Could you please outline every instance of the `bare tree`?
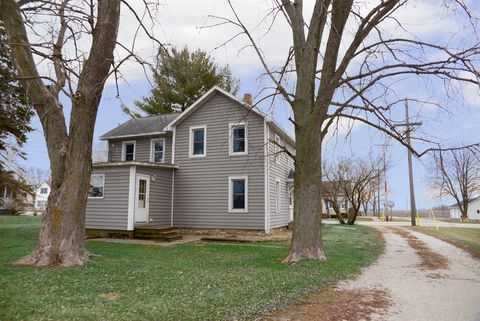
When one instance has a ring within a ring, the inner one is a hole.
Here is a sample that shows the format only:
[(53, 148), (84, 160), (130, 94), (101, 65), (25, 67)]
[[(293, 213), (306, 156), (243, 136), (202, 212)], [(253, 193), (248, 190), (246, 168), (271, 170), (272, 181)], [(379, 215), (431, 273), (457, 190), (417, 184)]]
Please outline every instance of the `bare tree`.
[(338, 162), (337, 166), (331, 166), (332, 170), (329, 171), (329, 176), (336, 180), (331, 182), (338, 187), (335, 189), (338, 190), (337, 195), (342, 195), (349, 203), (351, 207), (347, 210), (347, 220), (346, 224), (353, 225), (355, 222), (362, 205), (371, 197), (371, 188), (378, 178), (379, 174), (375, 164), (378, 164), (378, 160), (370, 162), (360, 158), (353, 158), (345, 159)]
[[(390, 94), (392, 85), (403, 77), (409, 76), (419, 80), (429, 81), (434, 77), (447, 87), (451, 84), (466, 83), (478, 84), (478, 72), (473, 61), (479, 57), (479, 41), (466, 41), (453, 44), (450, 39), (441, 44), (438, 38), (436, 43), (425, 41), (417, 34), (402, 38), (381, 29), (387, 23), (395, 23), (400, 31), (405, 29), (394, 15), (409, 0), (390, 0), (371, 2), (351, 0), (316, 0), (313, 5), (310, 20), (305, 20), (310, 14), (305, 12), (303, 0), (276, 0), (272, 9), (264, 20), (271, 26), (283, 17), (291, 31), (292, 46), (286, 55), (285, 63), (278, 66), (271, 66), (252, 32), (243, 22), (231, 2), (227, 0), (232, 12), (232, 17), (211, 17), (217, 19), (213, 26), (232, 24), (240, 30), (232, 39), (245, 35), (265, 70), (265, 74), (273, 85), (271, 97), (280, 95), (292, 108), (296, 140), (295, 171), (295, 222), (290, 250), (283, 262), (292, 263), (304, 259), (326, 259), (323, 249), (321, 231), (322, 205), (320, 201), (322, 173), (322, 143), (328, 133), (341, 117), (367, 124), (392, 137), (410, 149), (417, 157), (436, 148), (427, 148), (420, 152), (407, 143), (404, 134), (395, 129), (391, 111), (403, 100)], [(443, 5), (460, 8), (455, 13), (462, 12), (468, 24), (461, 34), (476, 35), (476, 21), (462, 0), (445, 0)], [(441, 107), (439, 103), (432, 101), (427, 103)], [(417, 101), (414, 96), (406, 99)]]
[(454, 199), (462, 216), (462, 220), (468, 220), (468, 205), (469, 201), (480, 193), (480, 151), (476, 149), (462, 149), (433, 153), (430, 160), (430, 172), (431, 174), (429, 178), (431, 187), (443, 195), (448, 195)]
[[(68, 266), (81, 265), (89, 257), (84, 245), (85, 235), (85, 209), (91, 169), (92, 138), (98, 108), (105, 82), (109, 75), (113, 62), (120, 17), (120, 0), (76, 3), (67, 1), (27, 1), (1, 0), (0, 5), (0, 18), (4, 23), (15, 66), (30, 103), (35, 109), (40, 119), (44, 131), (50, 160), (52, 179), (52, 188), (49, 198), (47, 212), (42, 223), (36, 248), (30, 255), (17, 261), (17, 265), (52, 266)], [(45, 39), (39, 43), (30, 42), (26, 30), (35, 35), (38, 27), (47, 24), (52, 29), (53, 41)], [(34, 57), (52, 64), (55, 75), (55, 79), (45, 75), (41, 75)], [(68, 130), (60, 96), (61, 92), (71, 100), (71, 110)], [(81, 38), (82, 44), (89, 44), (87, 51), (81, 51), (78, 42)], [(75, 48), (73, 54), (66, 53), (65, 46), (68, 44)]]
[(331, 206), (334, 211), (337, 218), (341, 224), (346, 224), (345, 219), (341, 210), (340, 202), (344, 200), (345, 197), (343, 193), (342, 183), (341, 180), (344, 179), (342, 173), (337, 170), (337, 167), (330, 164), (326, 165), (324, 164), (323, 172), (324, 176), (323, 180), (321, 184), (321, 198), (325, 201)]

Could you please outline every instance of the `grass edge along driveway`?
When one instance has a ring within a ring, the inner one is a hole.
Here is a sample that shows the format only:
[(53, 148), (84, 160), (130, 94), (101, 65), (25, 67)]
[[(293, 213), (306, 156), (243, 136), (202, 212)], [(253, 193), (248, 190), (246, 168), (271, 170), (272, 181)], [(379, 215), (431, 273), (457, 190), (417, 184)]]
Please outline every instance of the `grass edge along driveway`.
[(359, 273), (361, 268), (372, 263), (383, 250), (384, 244), (381, 235), (373, 229), (363, 226), (346, 227), (328, 226), (324, 228), (324, 242), (328, 259), (326, 262), (306, 261), (290, 266), (282, 265), (279, 260), (287, 254), (289, 244), (285, 242), (273, 242), (238, 244), (184, 244), (166, 248), (90, 241), (86, 242), (88, 250), (101, 256), (90, 260), (85, 266), (65, 269), (14, 268), (8, 263), (30, 252), (35, 245), (40, 219), (32, 217), (0, 217), (0, 320), (210, 320), (253, 319), (297, 301), (308, 294)]
[(452, 244), (470, 253), (474, 258), (480, 259), (480, 229), (476, 228), (442, 227), (438, 227), (438, 229), (434, 227), (415, 227), (414, 230), (430, 235), (447, 242)]

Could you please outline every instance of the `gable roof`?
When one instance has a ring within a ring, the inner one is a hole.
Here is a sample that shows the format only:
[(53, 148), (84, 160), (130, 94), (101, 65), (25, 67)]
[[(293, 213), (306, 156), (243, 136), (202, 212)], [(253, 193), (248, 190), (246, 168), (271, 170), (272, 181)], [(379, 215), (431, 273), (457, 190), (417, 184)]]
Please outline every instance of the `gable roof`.
[(275, 132), (279, 133), (283, 139), (287, 141), (290, 145), (295, 146), (295, 140), (276, 122), (269, 116), (256, 107), (250, 105), (228, 92), (218, 86), (214, 86), (190, 106), (181, 113), (177, 113), (154, 116), (133, 118), (123, 123), (99, 137), (100, 140), (106, 140), (120, 138), (147, 136), (162, 134), (168, 131), (173, 131), (173, 128), (202, 106), (205, 102), (217, 93), (222, 94), (245, 108), (257, 114), (261, 117), (273, 128)]
[(180, 113), (172, 113), (174, 114), (169, 114), (145, 117), (133, 118), (123, 123), (115, 128), (100, 136), (100, 140), (105, 140), (117, 138), (122, 138), (140, 136), (146, 136), (158, 134), (165, 133), (165, 129), (167, 125), (180, 115)]
[(210, 98), (217, 93), (219, 93), (234, 101), (242, 106), (247, 109), (257, 114), (265, 120), (276, 131), (282, 135), (284, 139), (288, 141), (292, 146), (295, 146), (295, 140), (277, 123), (269, 116), (261, 111), (258, 107), (252, 106), (235, 96), (221, 88), (217, 86), (213, 86), (208, 92), (203, 95), (196, 101), (190, 106), (186, 109), (177, 117), (170, 122), (165, 128), (165, 130), (173, 130), (173, 128), (193, 113), (199, 108)]

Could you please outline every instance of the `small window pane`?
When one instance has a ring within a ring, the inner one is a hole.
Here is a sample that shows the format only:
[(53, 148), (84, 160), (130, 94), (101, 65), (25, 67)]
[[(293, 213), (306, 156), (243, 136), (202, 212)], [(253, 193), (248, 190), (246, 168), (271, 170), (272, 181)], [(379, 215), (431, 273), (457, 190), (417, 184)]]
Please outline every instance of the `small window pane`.
[(146, 196), (146, 180), (140, 179), (139, 181), (138, 198), (137, 207), (140, 208), (145, 208), (146, 204), (146, 200), (145, 202)]
[(125, 161), (133, 161), (134, 159), (134, 144), (132, 143), (128, 143), (130, 144), (125, 144)]
[(233, 134), (232, 132), (233, 140), (233, 151), (234, 153), (241, 152), (245, 152), (245, 127), (243, 126), (232, 127)]
[(198, 129), (194, 130), (194, 141), (197, 142), (201, 142), (199, 141), (203, 142), (204, 138), (204, 130), (202, 129)]
[(245, 190), (245, 181), (243, 180), (234, 180), (233, 183), (233, 193), (236, 194), (244, 194)]
[(204, 153), (204, 129), (197, 129), (193, 130), (193, 155), (203, 155)]
[(154, 162), (163, 162), (164, 158), (164, 141), (162, 140), (158, 141), (154, 141), (154, 152), (153, 150), (154, 156)]
[(233, 208), (236, 209), (244, 209), (245, 207), (245, 196), (243, 195), (234, 195), (233, 202)]
[(240, 126), (242, 127), (236, 127), (232, 130), (234, 130), (234, 138), (237, 139), (244, 139), (245, 137), (245, 130), (244, 126)]
[(104, 185), (104, 176), (102, 175), (92, 175), (91, 178), (90, 184), (89, 197), (103, 197)]
[(245, 180), (241, 179), (237, 180), (232, 180), (232, 208), (235, 209), (245, 209)]

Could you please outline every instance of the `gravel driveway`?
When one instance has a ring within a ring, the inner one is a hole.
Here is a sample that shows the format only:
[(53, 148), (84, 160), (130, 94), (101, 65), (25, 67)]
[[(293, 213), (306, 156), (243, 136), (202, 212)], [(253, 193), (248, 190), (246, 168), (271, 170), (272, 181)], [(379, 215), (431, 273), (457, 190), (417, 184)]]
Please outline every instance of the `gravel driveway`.
[[(402, 228), (377, 228), (383, 232), (386, 243), (385, 251), (374, 264), (366, 268), (358, 278), (340, 283), (332, 289), (326, 290), (311, 296), (303, 302), (268, 316), (266, 320), (308, 320), (355, 321), (360, 320), (415, 321), (435, 321), (439, 320), (452, 321), (480, 321), (480, 261), (473, 258), (466, 252), (454, 246), (430, 236)], [(331, 300), (330, 304), (326, 304), (325, 300)], [(337, 304), (341, 300), (343, 305)]]

